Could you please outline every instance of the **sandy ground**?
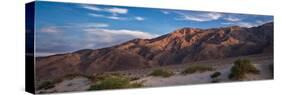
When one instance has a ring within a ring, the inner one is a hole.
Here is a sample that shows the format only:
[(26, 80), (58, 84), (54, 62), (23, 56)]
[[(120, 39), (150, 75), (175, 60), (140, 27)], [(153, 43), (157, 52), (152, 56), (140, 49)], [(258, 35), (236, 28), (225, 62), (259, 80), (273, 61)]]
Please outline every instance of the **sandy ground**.
[(38, 92), (45, 93), (59, 92), (63, 92), (78, 91), (83, 91), (87, 90), (90, 86), (91, 85), (91, 81), (89, 79), (82, 77), (75, 77), (77, 78), (69, 79), (65, 80), (55, 85), (55, 87), (47, 90), (41, 90), (36, 92), (40, 93)]
[[(229, 82), (233, 81), (228, 79), (228, 75), (230, 74), (230, 70), (232, 66), (234, 61), (238, 59), (237, 57), (235, 58), (231, 58), (219, 60), (213, 60), (196, 62), (196, 64), (203, 64), (211, 66), (216, 69), (213, 71), (209, 71), (201, 73), (195, 73), (187, 75), (183, 75), (179, 73), (188, 66), (188, 64), (174, 65), (170, 66), (158, 67), (146, 69), (138, 70), (118, 71), (112, 73), (119, 73), (124, 75), (128, 77), (140, 77), (140, 79), (131, 82), (142, 82), (145, 88), (146, 87), (153, 87), (164, 86), (181, 85), (194, 84), (211, 83), (213, 79), (209, 76), (215, 72), (220, 72), (221, 74), (218, 78), (220, 82)], [(250, 56), (242, 57), (240, 58), (245, 58), (250, 59), (253, 64), (260, 70), (260, 74), (256, 75), (250, 74), (248, 74), (246, 79), (245, 80), (245, 81), (252, 80), (256, 80), (273, 79), (272, 73), (269, 69), (269, 65), (273, 64), (273, 56), (255, 55), (254, 56)], [(57, 92), (80, 91), (84, 91), (88, 89), (92, 83), (89, 79), (82, 77), (76, 77), (76, 78), (64, 80), (64, 81), (56, 84), (55, 87), (47, 90), (40, 90), (36, 92), (42, 92), (46, 93)], [(167, 78), (159, 77), (148, 76), (150, 72), (154, 70), (159, 68), (164, 69), (166, 69), (175, 73), (176, 74), (172, 76)], [(108, 72), (111, 73), (113, 72)]]
[[(228, 79), (228, 75), (230, 74), (230, 68), (232, 67), (230, 64), (219, 68), (215, 71), (209, 71), (201, 73), (196, 73), (188, 75), (182, 75), (178, 73), (176, 73), (176, 75), (166, 78), (158, 77), (154, 77), (150, 76), (142, 78), (134, 82), (139, 82), (143, 81), (143, 85), (146, 87), (153, 87), (164, 86), (181, 85), (194, 84), (211, 83), (213, 79), (209, 76), (212, 74), (217, 71), (218, 72), (222, 73), (220, 74), (222, 75), (217, 78), (221, 81), (219, 82), (229, 82), (233, 81)], [(248, 74), (246, 79), (244, 80), (258, 80), (267, 79), (271, 79), (272, 77), (268, 68), (269, 66), (269, 64), (256, 64), (256, 67), (261, 71), (259, 75), (249, 74)]]

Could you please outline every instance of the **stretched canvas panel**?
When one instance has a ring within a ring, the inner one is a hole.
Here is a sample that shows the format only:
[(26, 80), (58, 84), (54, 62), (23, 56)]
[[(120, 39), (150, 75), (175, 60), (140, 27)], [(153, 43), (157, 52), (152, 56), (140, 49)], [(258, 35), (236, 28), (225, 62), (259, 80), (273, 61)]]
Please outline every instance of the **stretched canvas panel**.
[(26, 88), (28, 92), (37, 93), (56, 93), (78, 91), (93, 91), (115, 89), (142, 88), (197, 84), (216, 83), (273, 79), (273, 16), (265, 15), (243, 14), (199, 11), (146, 8), (117, 6), (86, 4), (72, 3), (64, 3), (41, 1), (36, 1), (31, 3), (26, 4)]

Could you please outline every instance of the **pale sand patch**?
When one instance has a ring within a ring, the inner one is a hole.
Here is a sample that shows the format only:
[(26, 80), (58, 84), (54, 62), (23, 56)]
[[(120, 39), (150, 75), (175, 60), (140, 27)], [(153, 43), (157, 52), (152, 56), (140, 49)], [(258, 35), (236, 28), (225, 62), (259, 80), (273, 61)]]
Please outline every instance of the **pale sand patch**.
[(70, 80), (65, 80), (62, 82), (58, 84), (57, 83), (54, 89), (59, 92), (63, 92), (74, 91), (82, 91), (86, 90), (90, 87), (91, 81), (89, 79), (82, 77), (78, 77), (74, 78)]
[(61, 92), (77, 91), (84, 91), (88, 89), (89, 89), (90, 85), (91, 85), (91, 81), (89, 79), (82, 77), (76, 77), (72, 79), (66, 79), (59, 83), (55, 84), (55, 87), (50, 89), (44, 90), (40, 90), (36, 92), (38, 93), (46, 93)]
[[(271, 56), (250, 56), (245, 57), (239, 57), (231, 58), (220, 60), (208, 61), (204, 61), (196, 62), (196, 64), (204, 64), (210, 66), (211, 66), (217, 70), (213, 71), (210, 71), (201, 73), (197, 73), (186, 75), (182, 75), (179, 73), (185, 69), (185, 68), (189, 66), (189, 64), (184, 64), (169, 66), (151, 68), (139, 70), (130, 70), (126, 71), (114, 72), (112, 73), (117, 73), (124, 74), (124, 76), (133, 77), (139, 77), (140, 79), (131, 82), (133, 83), (137, 82), (138, 83), (143, 83), (144, 87), (153, 87), (166, 86), (183, 85), (194, 84), (211, 83), (213, 79), (209, 77), (211, 76), (210, 75), (217, 71), (221, 73), (221, 74), (218, 78), (220, 82), (233, 82), (233, 80), (229, 80), (228, 78), (233, 62), (239, 58), (244, 58), (251, 59), (253, 64), (260, 70), (260, 74), (256, 75), (252, 74), (248, 74), (246, 79), (245, 80), (245, 81), (252, 80), (258, 80), (273, 79), (272, 73), (269, 69), (269, 66), (273, 64), (273, 57)], [(36, 91), (37, 93), (40, 92), (48, 93), (57, 92), (79, 91), (84, 91), (88, 89), (93, 83), (88, 79), (83, 77), (75, 77), (77, 78), (69, 79), (64, 79), (63, 82), (57, 83), (54, 88), (43, 90)], [(148, 76), (150, 72), (151, 72), (156, 69), (165, 69), (171, 71), (172, 71), (176, 74), (172, 76), (167, 78), (157, 77)]]
[[(186, 75), (182, 75), (178, 73), (177, 71), (175, 75), (167, 78), (160, 77), (156, 77), (150, 76), (142, 78), (134, 82), (139, 82), (143, 81), (143, 85), (146, 87), (153, 87), (164, 86), (181, 85), (194, 84), (211, 83), (213, 79), (209, 76), (212, 74), (217, 71), (221, 73), (221, 74), (218, 78), (220, 82), (229, 82), (233, 80), (229, 80), (228, 76), (229, 76), (232, 65), (230, 64), (226, 65), (217, 67), (215, 71), (209, 71), (201, 73), (197, 73)], [(256, 75), (252, 74), (248, 74), (246, 79), (245, 80), (245, 81), (250, 80), (258, 80), (267, 79), (271, 79), (272, 77), (268, 68), (270, 64), (255, 64), (258, 69), (260, 70), (260, 74)]]

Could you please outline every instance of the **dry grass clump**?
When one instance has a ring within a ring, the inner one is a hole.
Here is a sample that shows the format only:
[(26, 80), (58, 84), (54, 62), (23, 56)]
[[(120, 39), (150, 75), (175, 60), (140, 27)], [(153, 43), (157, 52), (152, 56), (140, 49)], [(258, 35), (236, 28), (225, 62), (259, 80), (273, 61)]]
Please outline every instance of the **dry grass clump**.
[(148, 75), (160, 77), (169, 77), (173, 75), (174, 75), (174, 73), (166, 70), (161, 69), (157, 69), (153, 71)]
[(236, 80), (244, 80), (242, 79), (246, 78), (246, 74), (259, 74), (260, 72), (252, 63), (251, 65), (251, 61), (247, 59), (242, 59), (244, 60), (238, 59), (240, 60), (236, 60), (234, 63), (234, 65), (231, 69), (231, 72), (229, 76), (229, 79)]
[(119, 76), (115, 75), (108, 75), (104, 76), (96, 81), (97, 82), (88, 89), (89, 90), (97, 90), (112, 89), (130, 88), (135, 88), (144, 86), (141, 84), (143, 83), (131, 83), (129, 78), (118, 75)]
[(198, 72), (203, 73), (201, 72), (212, 71), (215, 69), (210, 66), (202, 65), (192, 65), (188, 67), (183, 71), (182, 70), (181, 74), (186, 75), (186, 74), (190, 74)]

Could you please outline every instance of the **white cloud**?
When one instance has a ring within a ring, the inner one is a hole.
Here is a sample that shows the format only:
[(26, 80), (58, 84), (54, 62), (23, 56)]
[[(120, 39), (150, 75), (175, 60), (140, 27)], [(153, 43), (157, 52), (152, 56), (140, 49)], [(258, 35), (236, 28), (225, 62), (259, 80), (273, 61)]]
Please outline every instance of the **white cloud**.
[(124, 18), (116, 16), (108, 16), (105, 18), (116, 20), (125, 20), (127, 18)]
[(118, 8), (114, 7), (112, 8), (106, 8), (105, 11), (115, 14), (127, 14), (128, 13), (128, 9), (122, 8)]
[(142, 17), (137, 16), (137, 17), (134, 18), (139, 21), (143, 21), (145, 19)]
[(257, 20), (256, 23), (260, 25), (271, 22), (273, 22), (273, 20), (268, 20), (264, 21), (260, 20)]
[(104, 8), (95, 6), (86, 5), (82, 5), (81, 7), (89, 10), (100, 12), (106, 12), (111, 14), (100, 14), (100, 13), (98, 14), (93, 12), (87, 13), (91, 16), (102, 18), (110, 19), (115, 20), (128, 20), (128, 19), (132, 20), (143, 21), (144, 19), (145, 18), (138, 16), (134, 17), (122, 16), (122, 17), (119, 15), (126, 14), (127, 14), (129, 10), (125, 8), (112, 7), (108, 7)]
[(269, 20), (271, 21), (264, 21), (258, 20), (254, 22), (242, 22), (244, 21), (236, 22), (224, 22), (220, 24), (227, 25), (235, 25), (243, 27), (247, 27), (247, 28), (259, 26), (266, 23), (271, 22), (273, 21)]
[(103, 9), (93, 6), (87, 5), (82, 5), (84, 6), (80, 6), (83, 8), (95, 11), (102, 11)]
[(90, 13), (88, 14), (95, 17), (107, 17), (105, 16), (100, 14)]
[(83, 27), (97, 27), (95, 28), (102, 27), (109, 27), (109, 24), (103, 23), (84, 23), (86, 24), (81, 24), (78, 26)]
[(109, 16), (98, 14), (93, 13), (89, 13), (90, 17), (91, 16), (97, 17), (110, 19), (117, 20), (125, 20), (127, 19), (122, 17), (116, 16)]
[(220, 24), (227, 25), (231, 25), (235, 23), (231, 22), (223, 22)]
[(90, 48), (94, 49), (99, 48), (109, 47), (123, 43), (133, 39), (139, 38), (143, 39), (147, 39), (157, 37), (158, 35), (136, 30), (132, 30), (122, 29), (118, 30), (110, 29), (102, 29), (92, 28), (88, 28), (83, 30), (85, 33), (85, 35), (83, 43), (83, 48)]
[(162, 13), (168, 15), (166, 14), (170, 14), (170, 12), (168, 11), (161, 11)]
[(237, 25), (243, 27), (249, 27), (247, 28), (253, 27), (258, 25), (256, 23), (244, 22), (238, 22)]
[(232, 26), (237, 25), (238, 26), (250, 28), (251, 27), (256, 26), (256, 24), (255, 23), (245, 22), (224, 22), (220, 24), (227, 25), (231, 25)]
[(48, 27), (44, 27), (40, 29), (41, 32), (52, 33), (60, 32), (58, 28), (54, 26), (46, 26)]
[(106, 29), (101, 29), (91, 28), (83, 30), (91, 34), (95, 34), (109, 37), (116, 36), (130, 36), (136, 38), (140, 38), (144, 39), (151, 38), (158, 36), (159, 35), (153, 34), (151, 34), (146, 32), (135, 30), (128, 30), (124, 29), (118, 30)]
[(227, 21), (234, 22), (241, 21), (241, 19), (236, 17), (230, 16), (223, 19)]
[(218, 13), (189, 13), (175, 12), (180, 15), (180, 18), (175, 19), (178, 20), (187, 20), (192, 21), (203, 22), (208, 21), (217, 20), (223, 16), (222, 14)]
[(94, 6), (88, 5), (82, 5), (81, 7), (89, 10), (98, 11), (111, 13), (115, 15), (120, 14), (127, 14), (128, 13), (128, 9), (122, 8), (113, 7), (107, 8), (102, 8)]

